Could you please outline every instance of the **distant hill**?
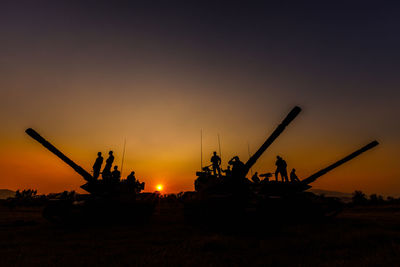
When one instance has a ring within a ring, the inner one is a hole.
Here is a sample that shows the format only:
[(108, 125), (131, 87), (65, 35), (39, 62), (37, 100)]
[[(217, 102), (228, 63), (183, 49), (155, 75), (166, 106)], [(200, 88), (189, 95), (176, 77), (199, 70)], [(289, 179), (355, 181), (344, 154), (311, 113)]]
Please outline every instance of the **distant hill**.
[(317, 194), (323, 194), (327, 196), (336, 196), (336, 197), (340, 196), (347, 197), (351, 197), (352, 195), (352, 193), (347, 193), (335, 191), (332, 191), (320, 189), (310, 189), (309, 191), (314, 193)]
[(11, 190), (5, 189), (0, 189), (0, 199), (6, 199), (10, 197), (14, 197), (15, 196), (15, 192)]
[(310, 189), (308, 191), (318, 195), (322, 195), (322, 194), (328, 197), (336, 197), (341, 199), (346, 202), (347, 202), (351, 201), (352, 197), (352, 193), (348, 193), (333, 191), (326, 190), (320, 189)]

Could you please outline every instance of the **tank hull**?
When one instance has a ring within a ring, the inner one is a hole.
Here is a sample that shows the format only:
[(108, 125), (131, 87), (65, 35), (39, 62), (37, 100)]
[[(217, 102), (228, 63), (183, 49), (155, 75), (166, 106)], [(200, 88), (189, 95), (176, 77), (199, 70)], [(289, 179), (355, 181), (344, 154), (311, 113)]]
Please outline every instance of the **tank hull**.
[(138, 223), (147, 221), (153, 213), (157, 202), (155, 196), (150, 197), (148, 196), (141, 197), (140, 195), (135, 199), (107, 198), (99, 198), (90, 195), (73, 200), (63, 200), (57, 199), (53, 200), (49, 200), (47, 205), (43, 211), (43, 217), (52, 222), (60, 224), (85, 225), (103, 224), (126, 223)]
[(231, 194), (215, 194), (202, 197), (198, 194), (190, 200), (186, 201), (184, 207), (184, 212), (186, 220), (191, 223), (208, 225), (220, 227), (249, 225), (247, 226), (262, 225), (289, 224), (293, 223), (318, 221), (324, 218), (332, 217), (339, 213), (343, 208), (343, 203), (338, 199), (319, 196), (309, 192), (303, 192), (286, 195), (276, 196), (266, 196), (254, 195), (248, 198), (240, 198)]

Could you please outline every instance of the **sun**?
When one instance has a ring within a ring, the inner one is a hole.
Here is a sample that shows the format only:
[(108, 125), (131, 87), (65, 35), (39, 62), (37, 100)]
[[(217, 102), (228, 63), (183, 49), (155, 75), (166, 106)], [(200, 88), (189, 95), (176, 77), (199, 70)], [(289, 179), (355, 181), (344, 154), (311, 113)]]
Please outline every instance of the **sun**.
[(162, 191), (163, 189), (163, 185), (162, 184), (158, 184), (156, 187), (156, 188), (158, 191)]

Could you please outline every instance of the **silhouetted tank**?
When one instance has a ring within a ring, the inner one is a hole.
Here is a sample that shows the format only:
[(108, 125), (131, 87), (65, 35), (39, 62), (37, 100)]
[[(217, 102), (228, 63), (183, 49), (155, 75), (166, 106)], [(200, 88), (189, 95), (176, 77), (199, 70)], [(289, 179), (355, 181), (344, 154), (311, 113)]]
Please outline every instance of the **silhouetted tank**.
[(243, 170), (240, 174), (232, 175), (229, 177), (221, 175), (219, 178), (206, 169), (196, 173), (198, 177), (195, 181), (195, 188), (196, 192), (191, 194), (186, 200), (185, 205), (185, 212), (189, 218), (201, 219), (213, 217), (214, 222), (218, 218), (229, 218), (234, 215), (235, 219), (247, 217), (248, 215), (247, 210), (257, 211), (257, 216), (279, 219), (305, 215), (309, 217), (324, 215), (332, 215), (338, 213), (342, 206), (338, 199), (318, 196), (310, 192), (304, 192), (312, 187), (310, 184), (323, 175), (376, 146), (378, 142), (374, 141), (357, 150), (338, 161), (304, 179), (298, 182), (281, 182), (264, 180), (259, 183), (255, 183), (246, 178), (248, 172), (266, 150), (294, 119), (301, 112), (301, 108), (295, 106), (273, 132), (253, 155), (249, 159), (244, 165)]
[(148, 218), (153, 212), (156, 202), (156, 194), (140, 193), (144, 187), (144, 183), (140, 184), (132, 184), (125, 180), (118, 182), (106, 182), (103, 180), (94, 179), (93, 176), (69, 158), (34, 130), (30, 128), (25, 131), (28, 135), (37, 141), (67, 164), (76, 172), (83, 177), (86, 183), (80, 187), (91, 194), (80, 195), (69, 198), (57, 199), (50, 200), (48, 206), (44, 209), (43, 216), (50, 220), (60, 222), (74, 222), (95, 221), (99, 222), (122, 221), (141, 221)]

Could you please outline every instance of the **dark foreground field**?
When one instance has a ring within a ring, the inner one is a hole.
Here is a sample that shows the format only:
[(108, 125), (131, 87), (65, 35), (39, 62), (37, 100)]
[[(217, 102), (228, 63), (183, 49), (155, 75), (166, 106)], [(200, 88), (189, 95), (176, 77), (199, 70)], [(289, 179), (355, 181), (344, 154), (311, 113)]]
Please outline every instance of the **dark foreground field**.
[(400, 206), (353, 208), (345, 209), (337, 218), (318, 223), (294, 224), (280, 227), (268, 225), (259, 230), (248, 226), (243, 229), (225, 231), (215, 230), (185, 224), (180, 207), (174, 207), (158, 207), (156, 213), (149, 223), (134, 226), (124, 225), (81, 227), (66, 227), (50, 223), (41, 218), (41, 208), (26, 208), (18, 207), (12, 210), (6, 207), (0, 207), (0, 266), (70, 266), (83, 265), (87, 266), (106, 265), (160, 265), (176, 266), (185, 265), (226, 266), (261, 265), (323, 266), (400, 266)]

